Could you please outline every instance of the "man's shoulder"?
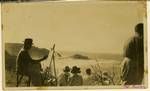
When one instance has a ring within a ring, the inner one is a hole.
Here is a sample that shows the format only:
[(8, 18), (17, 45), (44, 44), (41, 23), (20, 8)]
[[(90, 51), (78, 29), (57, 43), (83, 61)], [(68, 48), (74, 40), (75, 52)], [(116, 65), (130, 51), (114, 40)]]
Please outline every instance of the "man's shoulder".
[(134, 41), (136, 37), (134, 36), (132, 37), (131, 37), (127, 40), (128, 44), (129, 42), (133, 42)]
[(23, 55), (28, 53), (26, 50), (22, 49), (19, 51), (19, 55)]
[(133, 37), (131, 37), (125, 42), (125, 46), (127, 46), (133, 44), (136, 38), (134, 35)]
[(133, 45), (137, 43), (138, 42), (142, 42), (143, 38), (137, 36), (133, 36), (133, 38), (132, 36), (128, 42), (128, 44)]
[(134, 41), (143, 39), (143, 37), (136, 36), (132, 36), (134, 37), (131, 37), (131, 41)]

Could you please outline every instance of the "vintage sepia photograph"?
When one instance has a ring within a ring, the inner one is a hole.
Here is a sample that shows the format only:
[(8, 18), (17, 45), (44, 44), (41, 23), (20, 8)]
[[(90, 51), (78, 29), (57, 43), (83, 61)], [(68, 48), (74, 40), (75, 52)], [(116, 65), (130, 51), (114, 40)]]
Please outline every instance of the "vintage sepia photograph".
[(2, 3), (2, 24), (3, 58), (3, 85), (4, 89), (71, 89), (75, 89), (116, 88), (120, 88), (124, 89), (131, 88), (138, 88), (142, 89), (147, 88), (147, 78), (148, 80), (147, 71), (148, 73), (147, 64), (147, 25), (146, 21), (147, 17), (146, 8), (146, 1), (78, 1), (70, 2), (72, 1), (60, 2), (51, 2), (45, 1), (47, 2), (17, 3)]

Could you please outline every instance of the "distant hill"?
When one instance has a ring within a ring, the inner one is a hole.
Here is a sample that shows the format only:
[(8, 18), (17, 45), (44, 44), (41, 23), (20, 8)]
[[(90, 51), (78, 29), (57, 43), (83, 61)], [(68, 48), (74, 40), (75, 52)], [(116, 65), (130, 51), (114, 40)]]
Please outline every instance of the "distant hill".
[(65, 56), (72, 57), (70, 58), (75, 58), (82, 57), (83, 56), (88, 58), (86, 59), (103, 59), (112, 60), (121, 61), (123, 58), (122, 54), (118, 54), (106, 53), (91, 53), (81, 52), (77, 52), (65, 51), (61, 51), (59, 52)]
[(10, 70), (15, 71), (16, 65), (16, 56), (14, 56), (10, 55), (6, 50), (5, 53), (5, 69), (10, 71), (12, 71)]
[(17, 55), (22, 47), (23, 47), (23, 44), (17, 43), (5, 43), (5, 51), (9, 54), (13, 56), (17, 56)]
[(79, 54), (74, 54), (76, 55), (71, 56), (72, 58), (77, 59), (83, 59), (88, 60), (90, 58), (87, 56)]

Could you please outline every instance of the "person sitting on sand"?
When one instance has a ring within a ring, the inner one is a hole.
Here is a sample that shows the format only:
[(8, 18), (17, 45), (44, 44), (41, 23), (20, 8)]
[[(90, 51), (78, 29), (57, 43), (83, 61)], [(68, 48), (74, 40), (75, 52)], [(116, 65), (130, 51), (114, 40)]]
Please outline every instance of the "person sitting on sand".
[(80, 68), (76, 67), (78, 66), (73, 66), (71, 72), (73, 75), (70, 79), (69, 85), (72, 86), (79, 86), (83, 85), (83, 79), (81, 75), (78, 74), (81, 73)]
[(64, 71), (63, 69), (64, 73), (62, 73), (59, 77), (59, 86), (68, 86), (69, 84), (70, 73), (70, 69), (69, 66), (65, 66)]
[(95, 83), (93, 74), (92, 73), (90, 68), (87, 68), (85, 72), (86, 72), (86, 74), (83, 80), (83, 85), (87, 86), (94, 85), (96, 85), (93, 83)]

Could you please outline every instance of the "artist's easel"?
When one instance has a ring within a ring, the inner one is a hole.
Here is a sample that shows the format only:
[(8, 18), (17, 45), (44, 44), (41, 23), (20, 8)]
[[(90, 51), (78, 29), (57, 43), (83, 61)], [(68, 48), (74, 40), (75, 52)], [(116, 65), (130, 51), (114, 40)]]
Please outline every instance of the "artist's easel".
[[(61, 55), (57, 52), (55, 50), (55, 43), (51, 49), (51, 50), (52, 53), (50, 62), (49, 66), (51, 70), (53, 66), (54, 69), (54, 76), (56, 77), (56, 87), (58, 82), (57, 81), (58, 81), (57, 78), (56, 68), (55, 59), (56, 54), (57, 55), (61, 57)], [(53, 65), (52, 64), (53, 62)]]

